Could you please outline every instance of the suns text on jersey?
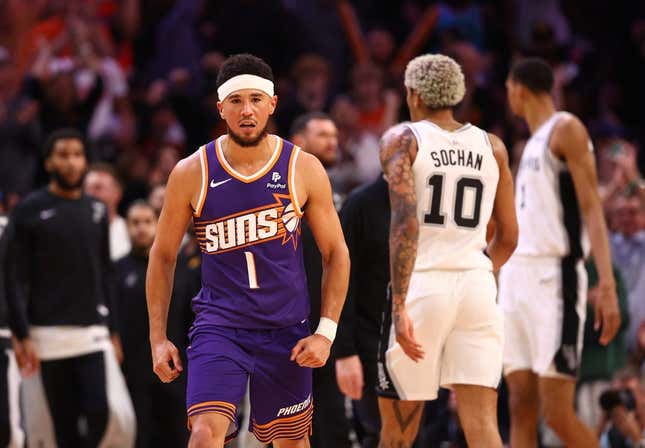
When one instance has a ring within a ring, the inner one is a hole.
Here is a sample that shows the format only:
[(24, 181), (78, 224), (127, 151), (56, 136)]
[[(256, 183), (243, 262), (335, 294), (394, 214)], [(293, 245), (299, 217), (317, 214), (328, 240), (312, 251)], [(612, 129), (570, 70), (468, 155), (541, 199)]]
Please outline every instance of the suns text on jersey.
[(293, 210), (293, 205), (288, 202), (289, 195), (273, 194), (277, 202), (261, 207), (244, 211), (207, 222), (195, 222), (195, 232), (202, 251), (211, 254), (226, 252), (272, 240), (282, 238), (284, 243), (289, 240), (293, 240), (295, 245), (295, 232), (299, 233), (298, 221)]

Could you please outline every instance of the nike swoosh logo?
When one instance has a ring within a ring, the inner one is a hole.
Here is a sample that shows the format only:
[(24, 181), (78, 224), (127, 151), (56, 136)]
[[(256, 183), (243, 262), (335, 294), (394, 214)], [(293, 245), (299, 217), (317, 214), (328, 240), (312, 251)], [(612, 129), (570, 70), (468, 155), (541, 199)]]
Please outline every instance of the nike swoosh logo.
[(42, 220), (46, 220), (51, 218), (56, 214), (56, 210), (52, 209), (49, 209), (41, 211), (40, 216), (40, 217)]
[(219, 182), (215, 182), (215, 179), (211, 180), (210, 187), (213, 188), (217, 187), (228, 182), (232, 180), (232, 178), (228, 178), (228, 179)]

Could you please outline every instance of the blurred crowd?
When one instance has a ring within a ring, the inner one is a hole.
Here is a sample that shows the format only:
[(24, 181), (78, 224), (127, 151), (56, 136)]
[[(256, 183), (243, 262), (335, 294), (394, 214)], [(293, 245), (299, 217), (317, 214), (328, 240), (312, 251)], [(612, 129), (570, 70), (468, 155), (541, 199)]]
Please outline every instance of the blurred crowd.
[[(8, 212), (25, 194), (47, 183), (41, 153), (44, 138), (54, 129), (73, 126), (85, 135), (92, 171), (85, 179), (86, 191), (104, 201), (108, 207), (112, 259), (119, 259), (132, 251), (124, 217), (130, 203), (145, 198), (158, 212), (163, 204), (165, 182), (176, 162), (227, 130), (218, 113), (215, 79), (225, 56), (244, 51), (262, 57), (274, 68), (279, 107), (269, 123), (269, 131), (290, 139), (295, 118), (309, 112), (326, 112), (337, 126), (337, 137), (325, 140), (324, 162), (338, 198), (379, 176), (378, 146), (381, 133), (394, 123), (407, 119), (402, 73), (409, 58), (424, 52), (442, 52), (460, 62), (466, 78), (467, 95), (456, 111), (456, 117), (499, 135), (505, 141), (515, 170), (529, 130), (509, 113), (504, 84), (510, 63), (519, 55), (537, 55), (551, 62), (556, 74), (555, 100), (558, 107), (578, 115), (588, 127), (595, 148), (600, 190), (608, 220), (614, 264), (622, 279), (627, 326), (612, 347), (612, 362), (599, 362), (606, 349), (587, 351), (580, 384), (602, 384), (594, 398), (606, 390), (616, 392), (599, 405), (597, 399), (588, 405), (597, 410), (589, 419), (611, 447), (612, 430), (625, 433), (645, 430), (645, 320), (645, 200), (642, 183), (645, 135), (645, 2), (550, 0), (402, 0), (394, 3), (369, 0), (31, 0), (0, 1), (0, 192), (3, 211)], [(439, 409), (432, 410), (446, 422), (438, 441), (454, 447), (463, 445), (449, 394)], [(199, 252), (190, 242), (184, 247), (188, 259)], [(620, 405), (625, 412), (613, 412)]]

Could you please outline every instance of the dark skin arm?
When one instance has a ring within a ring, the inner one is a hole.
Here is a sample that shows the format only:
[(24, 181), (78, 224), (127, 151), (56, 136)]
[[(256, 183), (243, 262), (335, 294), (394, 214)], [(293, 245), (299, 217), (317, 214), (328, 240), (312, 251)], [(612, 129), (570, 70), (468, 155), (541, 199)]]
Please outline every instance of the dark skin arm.
[(600, 343), (606, 345), (614, 338), (620, 327), (620, 315), (612, 266), (606, 226), (601, 202), (598, 190), (595, 160), (591, 150), (590, 141), (586, 128), (577, 117), (570, 115), (560, 120), (555, 126), (551, 138), (550, 147), (555, 156), (565, 161), (572, 177), (580, 209), (588, 233), (592, 251), (599, 274), (598, 297), (594, 304), (595, 318), (595, 329), (602, 328)]
[(413, 325), (405, 309), (405, 301), (417, 253), (419, 226), (416, 214), (416, 197), (412, 165), (417, 152), (417, 144), (411, 130), (404, 126), (396, 126), (385, 133), (380, 143), (380, 160), (388, 184), (391, 209), (391, 222), (389, 242), (392, 301), (392, 314), (397, 341), (405, 353), (413, 360), (417, 362), (425, 356), (421, 346), (416, 340), (413, 333)]
[(508, 162), (508, 155), (505, 146), (501, 140), (493, 134), (488, 134), (493, 148), (494, 155), (499, 167), (499, 178), (491, 220), (494, 224), (489, 227), (488, 231), (492, 233), (492, 239), (489, 244), (487, 250), (493, 264), (493, 270), (496, 271), (508, 260), (517, 246), (518, 234), (518, 226), (514, 203), (513, 181)]

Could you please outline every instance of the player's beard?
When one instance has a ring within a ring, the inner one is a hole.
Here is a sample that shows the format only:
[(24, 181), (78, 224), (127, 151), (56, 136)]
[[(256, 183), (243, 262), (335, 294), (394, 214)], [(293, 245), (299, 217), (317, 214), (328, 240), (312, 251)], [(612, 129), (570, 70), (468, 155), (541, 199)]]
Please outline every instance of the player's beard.
[(86, 173), (83, 173), (76, 182), (70, 182), (63, 176), (57, 171), (52, 171), (51, 175), (54, 180), (62, 190), (69, 191), (77, 190), (81, 188), (83, 184), (85, 177)]
[(228, 134), (235, 143), (242, 147), (252, 147), (257, 145), (261, 140), (265, 138), (268, 133), (267, 130), (267, 124), (257, 136), (253, 138), (249, 139), (243, 137), (237, 134), (228, 126)]

